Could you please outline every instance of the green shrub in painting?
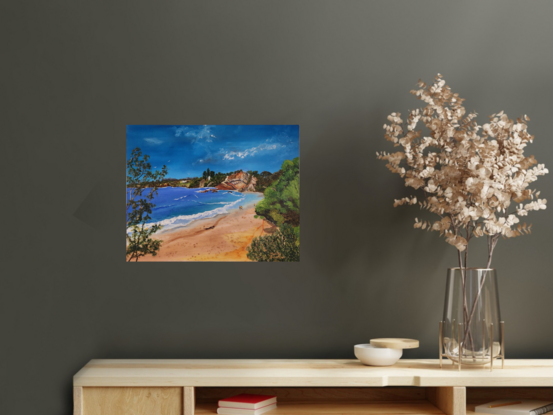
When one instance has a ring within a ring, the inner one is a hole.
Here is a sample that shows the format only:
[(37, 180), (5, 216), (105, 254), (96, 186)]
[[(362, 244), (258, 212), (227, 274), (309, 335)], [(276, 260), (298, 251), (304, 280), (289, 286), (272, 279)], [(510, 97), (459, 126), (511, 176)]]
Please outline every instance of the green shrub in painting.
[(265, 236), (255, 237), (250, 245), (247, 249), (247, 256), (251, 261), (266, 262), (299, 262), (300, 258), (300, 254), (299, 241), (297, 237), (296, 230), (290, 225), (284, 224), (275, 233)]
[(281, 168), (282, 173), (278, 179), (264, 191), (264, 199), (256, 205), (256, 214), (263, 217), (272, 223), (280, 227), (281, 225), (286, 224), (290, 225), (295, 228), (299, 228), (300, 222), (299, 181), (299, 158), (284, 161)]
[(264, 199), (256, 205), (256, 218), (262, 218), (276, 225), (278, 229), (272, 234), (254, 238), (248, 249), (248, 258), (255, 261), (266, 262), (292, 262), (300, 260), (300, 216), (299, 187), (299, 158), (284, 161), (275, 181), (264, 190)]

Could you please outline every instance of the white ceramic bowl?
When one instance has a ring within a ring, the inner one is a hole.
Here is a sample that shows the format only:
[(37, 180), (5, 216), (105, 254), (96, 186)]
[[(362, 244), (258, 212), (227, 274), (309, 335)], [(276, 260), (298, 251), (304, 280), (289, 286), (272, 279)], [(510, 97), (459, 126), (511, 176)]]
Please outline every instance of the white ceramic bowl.
[(361, 344), (353, 346), (355, 355), (363, 364), (371, 366), (390, 366), (396, 363), (402, 355), (403, 351), (402, 349), (378, 348), (368, 344)]

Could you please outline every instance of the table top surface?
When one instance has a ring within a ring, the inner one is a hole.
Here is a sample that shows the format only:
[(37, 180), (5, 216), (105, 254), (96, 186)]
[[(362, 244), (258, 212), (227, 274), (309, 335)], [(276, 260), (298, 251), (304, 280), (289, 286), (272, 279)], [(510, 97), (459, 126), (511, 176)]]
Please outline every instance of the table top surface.
[(73, 377), (74, 386), (91, 387), (144, 386), (249, 387), (361, 387), (408, 386), (542, 386), (553, 387), (553, 360), (505, 360), (505, 368), (501, 369), (501, 361), (494, 362), (494, 369), (490, 372), (489, 365), (483, 368), (464, 366), (460, 372), (449, 360), (444, 360), (442, 370), (437, 359), (401, 360), (391, 367), (380, 367), (364, 366), (357, 360), (241, 360), (236, 359), (216, 360), (171, 360), (100, 359), (92, 360)]

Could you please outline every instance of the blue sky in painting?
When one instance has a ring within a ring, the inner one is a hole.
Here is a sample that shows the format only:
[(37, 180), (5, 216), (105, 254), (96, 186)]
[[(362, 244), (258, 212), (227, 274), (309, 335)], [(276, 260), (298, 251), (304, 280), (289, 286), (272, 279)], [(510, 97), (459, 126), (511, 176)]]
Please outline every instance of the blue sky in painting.
[(157, 125), (127, 125), (127, 159), (134, 148), (139, 147), (144, 154), (150, 155), (150, 163), (154, 169), (159, 169), (165, 164), (168, 169), (168, 178), (198, 177), (208, 168), (213, 171), (226, 173), (238, 170), (251, 170), (275, 172), (279, 170), (283, 161), (299, 157), (299, 126), (295, 125), (187, 125), (179, 126)]

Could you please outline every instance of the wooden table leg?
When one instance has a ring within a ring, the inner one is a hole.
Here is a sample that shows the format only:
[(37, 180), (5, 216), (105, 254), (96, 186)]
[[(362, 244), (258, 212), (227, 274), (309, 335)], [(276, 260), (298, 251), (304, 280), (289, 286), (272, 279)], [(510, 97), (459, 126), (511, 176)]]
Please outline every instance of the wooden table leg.
[(184, 415), (194, 415), (195, 411), (195, 388), (193, 387), (184, 387), (183, 390), (183, 411)]
[(466, 387), (427, 387), (427, 398), (430, 402), (447, 415), (466, 415)]
[(83, 388), (81, 387), (74, 387), (73, 390), (74, 412), (73, 411), (74, 415), (83, 415)]

